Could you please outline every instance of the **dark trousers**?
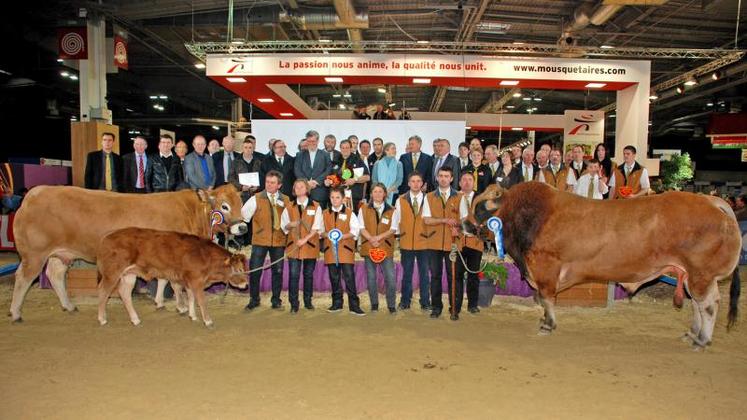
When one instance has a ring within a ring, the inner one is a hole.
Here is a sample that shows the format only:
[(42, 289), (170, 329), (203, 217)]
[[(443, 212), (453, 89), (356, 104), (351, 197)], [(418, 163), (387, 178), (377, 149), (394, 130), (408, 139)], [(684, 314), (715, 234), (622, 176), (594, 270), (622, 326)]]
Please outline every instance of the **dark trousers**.
[[(477, 307), (479, 286), (479, 279), (477, 273), (468, 273), (465, 268), (459, 256), (456, 263), (456, 280), (455, 313), (460, 313), (464, 294), (464, 277), (467, 273), (467, 283), (466, 287), (468, 308)], [(461, 252), (464, 260), (470, 271), (479, 271), (482, 254), (481, 252), (470, 248), (464, 247)], [(449, 295), (450, 303), (452, 302), (451, 291), (449, 287)]]
[(289, 274), (288, 297), (291, 307), (298, 308), (299, 304), (299, 277), (302, 271), (303, 279), (303, 294), (304, 302), (308, 307), (311, 303), (313, 292), (313, 276), (317, 259), (297, 259), (289, 258)]
[(147, 193), (147, 189), (145, 188), (133, 188), (132, 193), (142, 194), (146, 194)]
[(327, 264), (332, 291), (333, 306), (343, 307), (343, 297), (341, 283), (341, 276), (345, 283), (345, 287), (348, 295), (348, 309), (359, 308), (359, 300), (356, 287), (354, 275), (354, 264)]
[(429, 295), (430, 291), (428, 273), (428, 250), (401, 250), (401, 262), (403, 270), (401, 297), (400, 305), (407, 307), (411, 302), (413, 291), (413, 270), (416, 258), (418, 266), (419, 274), (420, 302), (421, 307), (429, 305)]
[[(266, 256), (269, 254), (271, 262), (275, 261), (283, 257), (285, 249), (284, 247), (270, 247), (253, 245), (250, 258), (250, 270), (263, 266)], [(271, 266), (272, 282), (272, 292), (271, 303), (281, 303), (280, 295), (282, 287), (283, 260)], [(250, 291), (250, 300), (260, 302), (260, 280), (263, 270), (258, 270), (251, 273), (249, 285)]]
[(442, 276), (444, 265), (446, 268), (447, 287), (451, 290), (452, 276), (452, 261), (449, 259), (450, 251), (435, 250), (430, 250), (428, 257), (431, 275), (431, 282), (430, 286), (432, 311), (440, 313), (443, 308), (442, 295), (443, 291)]

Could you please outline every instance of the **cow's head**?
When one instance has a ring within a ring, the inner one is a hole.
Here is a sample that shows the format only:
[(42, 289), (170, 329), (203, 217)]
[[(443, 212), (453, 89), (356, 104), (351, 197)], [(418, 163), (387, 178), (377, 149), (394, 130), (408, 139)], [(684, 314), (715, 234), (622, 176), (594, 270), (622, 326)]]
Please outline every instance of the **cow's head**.
[(501, 199), (505, 191), (502, 187), (494, 184), (489, 186), (484, 192), (475, 198), (474, 203), (475, 210), (474, 212), (476, 224), (467, 219), (462, 219), (462, 227), (465, 232), (478, 236), (482, 233), (486, 233), (484, 228), (485, 224), (489, 218), (497, 214), (501, 205)]
[(232, 286), (242, 289), (248, 288), (246, 269), (247, 264), (245, 255), (241, 254), (232, 254), (231, 256), (225, 259), (223, 263), (230, 274), (228, 276), (228, 283)]
[(234, 186), (230, 184), (226, 184), (213, 190), (198, 190), (197, 193), (201, 200), (209, 205), (212, 210), (222, 213), (224, 222), (219, 226), (215, 227), (220, 231), (224, 231), (228, 230), (232, 235), (242, 235), (246, 233), (248, 229), (242, 218), (241, 214), (242, 202), (239, 193)]

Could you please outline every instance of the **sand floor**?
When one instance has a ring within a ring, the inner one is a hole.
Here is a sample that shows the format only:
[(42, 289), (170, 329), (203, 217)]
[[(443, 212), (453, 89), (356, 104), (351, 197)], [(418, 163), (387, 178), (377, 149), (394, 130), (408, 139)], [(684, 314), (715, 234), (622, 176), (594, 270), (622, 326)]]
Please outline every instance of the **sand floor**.
[[(109, 326), (99, 327), (93, 302), (79, 304), (79, 313), (63, 313), (54, 292), (33, 287), (24, 306), (24, 324), (0, 323), (0, 419), (114, 419), (137, 418), (177, 419), (302, 418), (450, 418), (747, 418), (747, 319), (732, 333), (725, 332), (726, 306), (722, 305), (712, 347), (703, 352), (694, 352), (679, 338), (691, 323), (689, 301), (680, 312), (672, 308), (671, 301), (640, 297), (617, 304), (613, 309), (559, 308), (559, 329), (550, 337), (536, 336), (540, 311), (529, 299), (495, 298), (494, 305), (475, 316), (463, 313), (461, 321), (433, 320), (417, 309), (392, 316), (382, 312), (359, 318), (346, 313), (328, 314), (323, 310), (329, 303), (328, 295), (314, 298), (318, 310), (295, 315), (270, 309), (267, 295), (261, 308), (250, 314), (243, 313), (244, 297), (229, 295), (223, 304), (217, 295), (210, 298), (209, 309), (216, 324), (212, 331), (175, 313), (172, 300), (167, 311), (156, 311), (147, 296), (137, 296), (135, 302), (143, 324), (133, 328), (119, 300), (109, 303)], [(0, 279), (0, 307), (8, 309), (12, 288), (12, 278)], [(720, 285), (725, 303), (728, 283)], [(368, 309), (368, 297), (362, 296), (364, 309)]]

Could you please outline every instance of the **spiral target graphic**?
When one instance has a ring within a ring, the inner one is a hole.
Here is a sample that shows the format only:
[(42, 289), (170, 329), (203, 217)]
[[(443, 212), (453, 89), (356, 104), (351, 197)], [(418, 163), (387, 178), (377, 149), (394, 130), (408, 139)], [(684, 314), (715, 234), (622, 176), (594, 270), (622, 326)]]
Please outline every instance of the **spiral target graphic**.
[(85, 49), (85, 42), (82, 36), (77, 33), (71, 32), (64, 35), (61, 40), (60, 45), (61, 48), (64, 53), (71, 56), (75, 56)]

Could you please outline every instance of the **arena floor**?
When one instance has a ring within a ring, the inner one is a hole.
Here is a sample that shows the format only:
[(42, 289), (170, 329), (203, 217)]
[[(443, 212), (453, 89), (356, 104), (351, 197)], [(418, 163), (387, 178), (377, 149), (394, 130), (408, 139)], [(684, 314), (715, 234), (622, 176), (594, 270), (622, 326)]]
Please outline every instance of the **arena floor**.
[[(212, 331), (175, 314), (172, 301), (167, 312), (156, 312), (146, 296), (135, 298), (143, 324), (133, 328), (119, 300), (109, 303), (109, 326), (98, 327), (95, 304), (80, 304), (78, 314), (63, 313), (52, 290), (31, 289), (24, 308), (24, 324), (0, 323), (0, 419), (44, 418), (75, 419), (99, 418), (218, 419), (251, 418), (620, 418), (743, 418), (747, 383), (747, 299), (741, 299), (742, 326), (727, 334), (725, 330), (725, 304), (720, 312), (713, 347), (697, 354), (678, 338), (690, 325), (691, 311), (688, 302), (682, 311), (673, 310), (671, 300), (659, 301), (643, 296), (616, 305), (614, 309), (561, 308), (558, 312), (559, 328), (552, 337), (537, 337), (539, 310), (529, 299), (495, 299), (494, 306), (474, 316), (465, 313), (460, 321), (432, 320), (417, 309), (394, 316), (381, 312), (361, 318), (324, 312), (329, 296), (316, 298), (317, 310), (293, 316), (264, 307), (250, 314), (242, 313), (244, 298), (230, 295), (222, 305), (216, 295), (208, 302), (216, 327)], [(0, 307), (9, 307), (13, 279), (0, 280)], [(725, 299), (728, 284), (722, 284), (722, 295)]]

